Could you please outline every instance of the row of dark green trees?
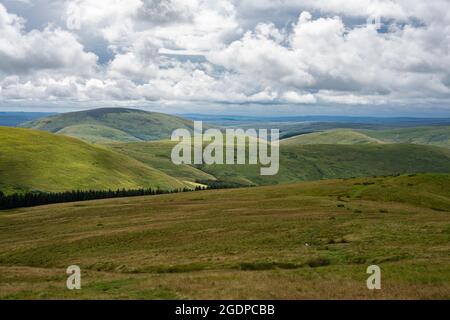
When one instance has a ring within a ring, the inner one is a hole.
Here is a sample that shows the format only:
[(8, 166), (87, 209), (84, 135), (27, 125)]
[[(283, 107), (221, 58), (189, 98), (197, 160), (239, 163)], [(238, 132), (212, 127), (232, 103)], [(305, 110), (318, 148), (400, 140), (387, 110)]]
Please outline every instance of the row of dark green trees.
[(98, 190), (80, 191), (73, 191), (53, 193), (36, 192), (18, 193), (7, 195), (0, 191), (0, 210), (35, 206), (59, 203), (83, 201), (114, 198), (159, 195), (164, 194), (186, 192), (204, 190), (204, 187), (198, 187), (194, 190), (188, 188), (172, 190), (150, 189), (127, 189), (99, 191)]
[(196, 191), (200, 191), (208, 189), (223, 189), (247, 187), (236, 183), (220, 181), (220, 180), (205, 180), (196, 182), (205, 186), (199, 186), (194, 189), (187, 188), (170, 190), (154, 189), (149, 188), (145, 189), (125, 189), (100, 191), (96, 190), (82, 191), (80, 190), (54, 193), (42, 192), (36, 192), (18, 193), (6, 195), (0, 190), (0, 210), (4, 210), (17, 208), (38, 206), (43, 205), (69, 202), (73, 202), (93, 200), (115, 198), (157, 195), (176, 193), (189, 192)]

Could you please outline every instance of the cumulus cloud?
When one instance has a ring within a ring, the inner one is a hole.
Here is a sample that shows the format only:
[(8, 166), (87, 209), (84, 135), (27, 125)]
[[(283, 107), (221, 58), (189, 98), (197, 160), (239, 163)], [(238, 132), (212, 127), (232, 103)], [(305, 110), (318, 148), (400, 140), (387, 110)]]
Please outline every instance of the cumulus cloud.
[(9, 14), (4, 6), (0, 3), (0, 70), (8, 74), (21, 74), (31, 72), (35, 70), (52, 70), (65, 69), (70, 72), (74, 71), (87, 73), (95, 68), (97, 62), (97, 58), (95, 54), (85, 52), (82, 45), (78, 42), (75, 36), (69, 32), (65, 31), (58, 27), (48, 26), (43, 30), (35, 30), (28, 32), (24, 32), (24, 20), (16, 15)]
[[(339, 16), (313, 19), (310, 13), (302, 12), (290, 32), (278, 30), (271, 24), (259, 25), (253, 32), (249, 32), (241, 39), (230, 44), (226, 49), (212, 52), (208, 56), (211, 62), (220, 65), (229, 70), (253, 76), (266, 86), (271, 86), (279, 90), (292, 89), (314, 92), (318, 101), (344, 103), (358, 103), (375, 100), (378, 96), (380, 101), (411, 102), (416, 95), (448, 98), (450, 93), (447, 82), (450, 70), (449, 59), (450, 55), (448, 37), (434, 37), (437, 31), (434, 26), (415, 27), (407, 25), (400, 28), (394, 26), (386, 33), (380, 33), (370, 24), (349, 29)], [(341, 98), (347, 94), (348, 99)], [(354, 99), (359, 95), (362, 99)]]
[[(290, 106), (301, 105), (370, 105), (447, 105), (450, 99), (450, 4), (447, 0), (413, 1), (399, 0), (270, 0), (221, 0), (217, 1), (195, 0), (141, 0), (117, 1), (72, 0), (64, 2), (51, 10), (60, 10), (61, 21), (49, 16), (46, 24), (38, 29), (27, 22), (35, 17), (28, 11), (13, 11), (0, 3), (0, 101), (30, 101), (81, 104), (100, 102), (104, 105), (121, 103), (138, 105), (152, 102), (170, 106), (187, 104), (210, 106), (238, 104)], [(79, 18), (79, 29), (67, 29), (66, 18)], [(382, 28), (366, 24), (366, 18), (380, 17)]]

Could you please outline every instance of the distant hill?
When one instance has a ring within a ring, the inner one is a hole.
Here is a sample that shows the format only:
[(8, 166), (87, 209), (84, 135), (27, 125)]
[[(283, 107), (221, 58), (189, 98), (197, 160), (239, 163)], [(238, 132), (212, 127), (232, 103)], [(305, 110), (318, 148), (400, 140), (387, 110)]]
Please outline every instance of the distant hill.
[(115, 150), (139, 160), (172, 176), (192, 181), (201, 180), (212, 180), (208, 176), (221, 182), (231, 183), (241, 185), (264, 185), (328, 179), (392, 175), (399, 174), (428, 172), (445, 173), (450, 173), (450, 150), (438, 147), (402, 144), (363, 144), (347, 145), (341, 144), (305, 145), (293, 144), (289, 139), (281, 142), (280, 155), (280, 170), (277, 176), (260, 176), (260, 165), (218, 165), (178, 166), (173, 165), (170, 160), (170, 153), (175, 143), (169, 141), (165, 142), (129, 143), (109, 145)]
[(89, 124), (82, 125), (77, 125), (65, 127), (64, 129), (58, 131), (57, 134), (78, 138), (90, 143), (103, 143), (126, 142), (136, 142), (141, 140), (123, 131), (114, 128), (101, 125)]
[(380, 144), (384, 143), (384, 141), (371, 137), (361, 132), (356, 131), (348, 129), (338, 129), (322, 132), (318, 132), (297, 136), (283, 140), (283, 146), (302, 145), (325, 144)]
[(180, 181), (134, 159), (101, 147), (92, 146), (77, 139), (34, 130), (14, 128), (0, 127), (0, 190), (7, 193), (29, 191), (46, 191), (85, 190), (94, 189), (99, 190), (125, 188), (144, 188), (149, 187), (167, 189), (181, 188), (185, 185)]
[(291, 146), (282, 144), (280, 150), (280, 170), (277, 176), (260, 176), (259, 166), (247, 165), (225, 166), (218, 165), (198, 167), (202, 170), (214, 176), (219, 180), (245, 184), (262, 185), (331, 179), (393, 175), (398, 174), (431, 172), (440, 173), (450, 173), (450, 150), (428, 146), (395, 144), (391, 145), (315, 145)]
[(221, 124), (252, 123), (297, 123), (319, 123), (370, 124), (375, 125), (403, 127), (437, 125), (450, 125), (450, 118), (432, 118), (410, 117), (398, 117), (344, 116), (326, 116), (317, 115), (295, 116), (259, 116), (237, 115), (191, 114), (187, 114), (183, 114), (180, 116), (194, 120), (202, 120), (211, 123)]
[(223, 127), (258, 128), (271, 128), (280, 130), (280, 137), (284, 139), (295, 136), (317, 132), (337, 129), (368, 130), (392, 130), (401, 128), (450, 126), (450, 118), (424, 118), (402, 117), (363, 117), (341, 116), (254, 116), (220, 115), (184, 114), (183, 117), (193, 120), (202, 120), (216, 126)]
[[(282, 140), (281, 145), (279, 174), (275, 176), (260, 176), (260, 166), (250, 165), (217, 165), (209, 166), (173, 165), (170, 154), (175, 143), (168, 140), (148, 141), (163, 136), (169, 137), (174, 129), (181, 128), (192, 129), (192, 123), (185, 119), (162, 114), (129, 109), (99, 109), (58, 115), (30, 122), (23, 125), (64, 135), (73, 136), (91, 143), (104, 143), (103, 148), (82, 144), (85, 148), (96, 149), (90, 158), (98, 158), (95, 152), (107, 152), (104, 148), (108, 148), (113, 155), (123, 157), (116, 164), (123, 166), (124, 174), (121, 168), (111, 167), (101, 173), (106, 177), (109, 169), (113, 175), (132, 175), (131, 182), (124, 186), (150, 184), (154, 185), (162, 181), (161, 187), (175, 187), (197, 183), (247, 186), (252, 185), (265, 185), (329, 179), (421, 173), (427, 172), (440, 173), (450, 173), (450, 127), (441, 126), (378, 131), (368, 130), (339, 129), (306, 134)], [(76, 149), (70, 146), (74, 139), (54, 141), (61, 148), (52, 151), (50, 144), (47, 151), (47, 139), (56, 139), (55, 134), (37, 139), (39, 148), (36, 153), (26, 149), (28, 153), (20, 154), (21, 149), (32, 147), (30, 138), (15, 140), (24, 142), (9, 148), (11, 167), (21, 169), (26, 176), (31, 169), (34, 175), (42, 171), (39, 166), (35, 173), (30, 164), (38, 160), (47, 161), (51, 158), (56, 167), (61, 166), (66, 170), (66, 165), (78, 160)], [(54, 177), (42, 173), (42, 178), (26, 181), (18, 186), (9, 187), (15, 190), (30, 189), (53, 191), (47, 188), (71, 189), (80, 185), (95, 189), (103, 188), (113, 183), (98, 183), (97, 177), (79, 184), (76, 177), (82, 177), (84, 173), (78, 174), (75, 169), (71, 177), (71, 169), (56, 175), (63, 178), (67, 173), (69, 180), (56, 181)], [(153, 174), (145, 174), (139, 171), (129, 169), (130, 164), (142, 170), (152, 170)], [(14, 179), (11, 175), (6, 185), (13, 186)], [(64, 148), (70, 149), (64, 157), (56, 158), (64, 153)], [(15, 158), (22, 159), (17, 164), (13, 165)], [(43, 186), (36, 185), (36, 181), (42, 181)], [(95, 169), (89, 173), (96, 177)], [(1, 172), (7, 175), (7, 169)], [(57, 183), (50, 183), (52, 178)], [(122, 183), (116, 179), (117, 185)], [(18, 151), (14, 155), (15, 147)]]
[(28, 122), (21, 125), (23, 127), (46, 131), (76, 137), (92, 143), (118, 141), (118, 142), (158, 140), (170, 138), (173, 131), (180, 128), (191, 130), (193, 129), (193, 122), (182, 118), (170, 115), (133, 109), (115, 108), (104, 108), (84, 111), (60, 114)]
[(450, 148), (450, 126), (431, 126), (427, 127), (401, 128), (385, 130), (368, 130), (346, 129), (337, 129), (303, 134), (294, 136), (283, 140), (284, 145), (298, 145), (321, 144), (410, 144), (429, 145)]
[(380, 131), (374, 130), (365, 130), (360, 132), (373, 138), (382, 140), (388, 143), (407, 143), (416, 144), (431, 145), (450, 148), (450, 126), (435, 126), (431, 127), (424, 127), (406, 128)]

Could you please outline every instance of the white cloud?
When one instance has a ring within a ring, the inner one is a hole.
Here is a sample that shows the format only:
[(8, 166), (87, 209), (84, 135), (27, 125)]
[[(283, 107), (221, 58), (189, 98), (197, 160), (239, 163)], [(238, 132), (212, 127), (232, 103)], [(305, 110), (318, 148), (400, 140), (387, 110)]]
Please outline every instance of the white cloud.
[(310, 94), (300, 94), (294, 91), (288, 91), (283, 94), (283, 98), (287, 103), (302, 104), (314, 104), (318, 101), (317, 100), (314, 95)]
[(48, 26), (42, 31), (35, 30), (28, 32), (24, 32), (24, 20), (17, 16), (8, 13), (2, 4), (0, 4), (0, 71), (9, 74), (21, 74), (43, 69), (52, 70), (65, 69), (70, 72), (83, 73), (91, 73), (96, 66), (97, 58), (95, 54), (85, 52), (82, 45), (79, 43), (74, 35), (57, 27)]
[(98, 33), (110, 42), (111, 46), (119, 50), (133, 46), (134, 42), (140, 38), (150, 39), (172, 49), (205, 50), (222, 46), (224, 41), (239, 32), (239, 27), (235, 19), (235, 8), (228, 0), (215, 1), (195, 0), (138, 0), (122, 1), (114, 0), (108, 1), (80, 0), (76, 2), (81, 14), (80, 22), (83, 29)]
[[(104, 104), (160, 102), (165, 105), (183, 104), (216, 105), (239, 104), (332, 105), (389, 105), (448, 104), (450, 97), (450, 2), (443, 0), (307, 0), (303, 1), (285, 0), (218, 0), (150, 0), (110, 1), (77, 0), (64, 2), (60, 16), (66, 18), (69, 3), (80, 8), (80, 30), (67, 30), (65, 23), (49, 19), (48, 24), (39, 29), (28, 29), (25, 17), (7, 11), (4, 5), (0, 6), (0, 101), (47, 101), (81, 103), (100, 101)], [(380, 15), (384, 24), (382, 32), (366, 25), (364, 20), (373, 15)], [(288, 13), (290, 18), (280, 24), (280, 12)], [(111, 53), (105, 63), (104, 51)]]
[[(412, 103), (415, 96), (445, 97), (450, 98), (450, 89), (447, 82), (450, 72), (450, 54), (448, 41), (443, 38), (435, 38), (436, 30), (433, 26), (394, 28), (389, 33), (379, 33), (371, 26), (356, 27), (352, 29), (347, 28), (340, 17), (312, 19), (311, 13), (303, 12), (289, 34), (285, 34), (286, 41), (275, 40), (271, 35), (281, 30), (263, 33), (260, 29), (273, 29), (273, 26), (257, 27), (255, 31), (247, 33), (243, 38), (230, 44), (226, 49), (210, 53), (208, 56), (211, 62), (221, 65), (229, 70), (247, 75), (252, 75), (259, 83), (283, 90), (292, 89), (304, 91), (309, 90), (316, 92), (315, 96), (319, 102), (353, 103), (357, 104), (368, 100), (367, 96), (379, 97), (379, 101), (389, 101), (391, 96), (397, 102)], [(348, 94), (348, 99), (338, 98), (344, 94)], [(355, 99), (358, 95), (362, 99)]]

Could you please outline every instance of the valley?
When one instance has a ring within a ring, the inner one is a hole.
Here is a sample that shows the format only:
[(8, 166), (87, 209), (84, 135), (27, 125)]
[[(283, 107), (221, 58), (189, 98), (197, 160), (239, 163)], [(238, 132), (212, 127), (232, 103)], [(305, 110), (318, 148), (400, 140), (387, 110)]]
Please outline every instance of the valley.
[[(450, 0), (420, 1), (392, 0), (345, 1), (164, 0), (102, 1), (74, 0), (0, 0), (0, 304), (12, 307), (10, 313), (38, 311), (42, 303), (23, 309), (2, 300), (108, 300), (98, 310), (102, 318), (107, 311), (130, 318), (134, 311), (152, 319), (287, 319), (310, 311), (315, 316), (366, 316), (353, 310), (351, 300), (450, 300)], [(431, 314), (422, 303), (398, 303), (401, 315)], [(170, 300), (139, 303), (128, 308), (109, 300)], [(371, 302), (363, 312), (385, 315), (387, 311)], [(330, 307), (298, 300), (342, 300)], [(70, 314), (89, 315), (81, 308), (68, 306)]]
[[(52, 116), (21, 125), (28, 128), (0, 127), (0, 190), (5, 194), (32, 192), (44, 193), (77, 190), (96, 190), (146, 188), (174, 190), (199, 186), (228, 189), (65, 203), (0, 211), (0, 299), (364, 299), (449, 299), (450, 260), (448, 255), (450, 240), (450, 169), (449, 126), (382, 128), (331, 128), (289, 137), (280, 142), (280, 172), (274, 176), (261, 176), (259, 165), (175, 165), (171, 159), (171, 152), (176, 143), (169, 140), (170, 134), (154, 124), (144, 131), (141, 127), (162, 120), (160, 114), (103, 109), (75, 114)], [(383, 290), (373, 292), (366, 289), (366, 267), (374, 264), (380, 266), (383, 276)], [(78, 264), (82, 271), (82, 290), (74, 292), (65, 288), (65, 267)], [(191, 121), (164, 115), (164, 120), (192, 131)]]

